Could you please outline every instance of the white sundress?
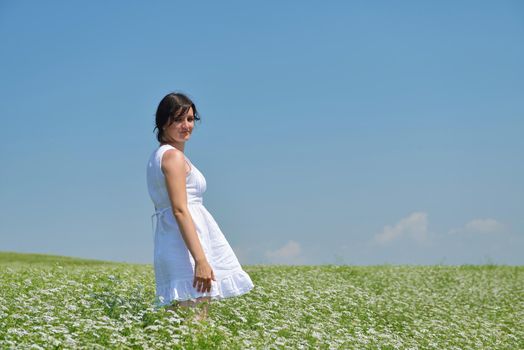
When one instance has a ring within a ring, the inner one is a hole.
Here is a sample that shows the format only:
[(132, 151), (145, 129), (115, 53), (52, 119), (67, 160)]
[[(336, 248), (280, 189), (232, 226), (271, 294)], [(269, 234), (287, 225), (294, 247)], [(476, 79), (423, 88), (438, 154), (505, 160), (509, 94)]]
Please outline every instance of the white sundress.
[(165, 178), (161, 168), (161, 162), (164, 152), (175, 147), (168, 145), (161, 145), (151, 154), (147, 168), (147, 182), (149, 195), (155, 207), (155, 212), (152, 219), (156, 216), (156, 226), (154, 230), (154, 268), (156, 288), (155, 304), (159, 307), (171, 304), (175, 300), (196, 300), (196, 298), (209, 296), (213, 300), (219, 300), (230, 297), (239, 296), (250, 291), (254, 286), (250, 277), (242, 268), (235, 254), (218, 225), (203, 204), (203, 194), (206, 190), (206, 181), (203, 175), (188, 158), (184, 155), (191, 169), (186, 178), (187, 204), (205, 255), (214, 272), (216, 281), (211, 280), (211, 292), (199, 292), (193, 286), (195, 262), (184, 241), (177, 222), (173, 214), (165, 183)]

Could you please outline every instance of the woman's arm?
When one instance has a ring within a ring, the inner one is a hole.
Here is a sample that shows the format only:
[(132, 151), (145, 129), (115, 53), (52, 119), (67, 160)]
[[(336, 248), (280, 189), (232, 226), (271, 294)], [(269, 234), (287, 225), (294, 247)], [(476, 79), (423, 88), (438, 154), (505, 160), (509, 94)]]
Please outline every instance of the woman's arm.
[(172, 149), (165, 152), (162, 159), (162, 170), (165, 176), (166, 185), (174, 216), (177, 221), (184, 240), (195, 261), (204, 261), (206, 258), (195, 228), (193, 220), (187, 207), (186, 179), (185, 158), (182, 152)]
[(211, 280), (216, 280), (214, 272), (208, 262), (195, 228), (193, 220), (187, 207), (187, 202), (185, 160), (184, 154), (177, 150), (167, 150), (163, 155), (161, 168), (165, 176), (167, 190), (174, 216), (177, 221), (185, 243), (193, 257), (195, 261), (195, 267), (193, 285), (199, 292), (210, 292), (212, 287)]

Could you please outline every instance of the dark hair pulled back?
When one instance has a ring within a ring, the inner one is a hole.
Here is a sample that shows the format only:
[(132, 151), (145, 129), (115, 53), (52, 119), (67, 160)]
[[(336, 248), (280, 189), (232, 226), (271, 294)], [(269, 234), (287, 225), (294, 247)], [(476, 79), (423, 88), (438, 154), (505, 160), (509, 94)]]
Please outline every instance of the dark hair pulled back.
[(164, 132), (163, 128), (166, 124), (168, 125), (172, 124), (177, 116), (181, 116), (185, 114), (189, 111), (189, 107), (193, 109), (195, 121), (200, 120), (200, 115), (197, 110), (195, 105), (191, 99), (183, 93), (177, 92), (171, 92), (162, 99), (157, 108), (156, 115), (156, 125), (153, 131), (157, 129), (157, 140), (161, 143), (165, 142), (164, 137)]

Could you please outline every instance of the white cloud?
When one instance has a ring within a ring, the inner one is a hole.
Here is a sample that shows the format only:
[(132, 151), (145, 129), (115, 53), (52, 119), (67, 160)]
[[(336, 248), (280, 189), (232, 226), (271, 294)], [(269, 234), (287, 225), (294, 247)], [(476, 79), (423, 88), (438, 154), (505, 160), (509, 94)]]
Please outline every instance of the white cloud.
[(299, 243), (295, 241), (291, 240), (284, 245), (276, 250), (272, 251), (266, 251), (265, 255), (272, 263), (283, 264), (303, 264), (304, 260), (301, 255), (302, 249)]
[(402, 219), (393, 226), (385, 226), (382, 232), (374, 236), (374, 241), (380, 244), (384, 244), (402, 237), (408, 237), (420, 241), (426, 240), (428, 236), (427, 225), (428, 227), (427, 213), (423, 212), (415, 212)]
[(472, 220), (465, 224), (465, 226), (460, 228), (454, 228), (447, 233), (452, 234), (475, 233), (501, 233), (504, 229), (504, 225), (494, 219), (488, 218), (486, 219), (476, 219)]

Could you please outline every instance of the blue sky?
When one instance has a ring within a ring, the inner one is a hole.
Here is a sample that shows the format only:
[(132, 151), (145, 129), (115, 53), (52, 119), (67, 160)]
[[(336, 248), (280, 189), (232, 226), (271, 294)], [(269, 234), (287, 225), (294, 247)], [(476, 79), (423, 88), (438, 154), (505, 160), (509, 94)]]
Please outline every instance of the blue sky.
[(127, 2), (1, 1), (0, 6), (1, 69), (0, 134), (0, 250), (44, 253), (152, 264), (151, 204), (145, 181), (146, 160), (157, 145), (153, 131), (155, 110), (161, 98), (170, 91), (182, 91), (192, 97), (203, 116), (184, 152), (207, 178), (204, 204), (214, 216), (242, 264), (479, 264), (483, 263), (524, 264), (524, 232), (524, 5), (518, 1), (408, 1), (258, 2)]

